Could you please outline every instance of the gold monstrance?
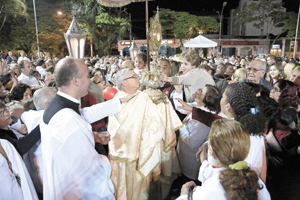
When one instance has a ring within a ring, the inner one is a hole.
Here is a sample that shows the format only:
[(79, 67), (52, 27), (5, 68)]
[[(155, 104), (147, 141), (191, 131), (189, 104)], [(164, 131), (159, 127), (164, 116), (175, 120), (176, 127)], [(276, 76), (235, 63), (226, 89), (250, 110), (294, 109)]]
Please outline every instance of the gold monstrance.
[(160, 77), (161, 71), (157, 69), (158, 64), (157, 61), (158, 53), (160, 50), (160, 45), (162, 40), (162, 36), (161, 25), (159, 21), (158, 6), (157, 8), (157, 12), (155, 16), (155, 17), (150, 19), (150, 29), (149, 33), (150, 37), (150, 45), (149, 43), (151, 53), (152, 55), (152, 61), (151, 63), (152, 67), (152, 71), (150, 72), (148, 68), (142, 71), (141, 81), (140, 81), (142, 85), (146, 86), (146, 89), (143, 91), (146, 92), (155, 104), (158, 104), (162, 102), (166, 102), (166, 96), (157, 88), (162, 84), (160, 80)]

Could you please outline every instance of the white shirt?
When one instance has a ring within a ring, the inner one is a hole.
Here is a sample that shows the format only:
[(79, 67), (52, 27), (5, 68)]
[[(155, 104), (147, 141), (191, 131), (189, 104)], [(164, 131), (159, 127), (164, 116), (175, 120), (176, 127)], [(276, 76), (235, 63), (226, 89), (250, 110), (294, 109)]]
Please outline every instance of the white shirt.
[(25, 60), (29, 62), (30, 62), (29, 58), (25, 57), (19, 57), (17, 62), (19, 65), (21, 61)]
[[(193, 193), (193, 199), (198, 200), (227, 200), (226, 193), (223, 187), (220, 182), (219, 176), (221, 171), (225, 169), (223, 168), (214, 168), (211, 177), (203, 183), (202, 182), (202, 186), (197, 186), (195, 191)], [(259, 182), (259, 185), (264, 187), (260, 190), (258, 190), (258, 200), (271, 200), (270, 194), (266, 188), (265, 184), (259, 178), (258, 184)], [(176, 199), (177, 200), (185, 200), (187, 199), (187, 195), (183, 195)]]
[(36, 69), (38, 71), (42, 78), (44, 78), (46, 75), (46, 70), (45, 72), (46, 69), (41, 66), (37, 66)]
[(34, 85), (39, 85), (39, 83), (35, 77), (31, 76), (27, 76), (22, 73), (21, 73), (19, 77), (18, 76), (18, 80), (21, 84), (22, 83), (29, 85), (29, 86)]
[[(39, 167), (40, 165), (43, 181), (43, 192), (45, 200), (60, 199), (108, 199), (106, 200), (114, 199), (114, 187), (110, 179), (111, 171), (109, 160), (106, 156), (100, 155), (94, 149), (95, 142), (93, 132), (90, 124), (106, 116), (114, 114), (121, 111), (120, 99), (115, 99), (79, 110), (83, 116), (77, 114), (74, 110), (67, 108), (62, 109), (53, 116), (47, 125), (41, 121), (40, 127), (41, 129), (41, 154), (36, 153)], [(80, 101), (62, 92), (56, 93), (74, 102), (78, 103)]]

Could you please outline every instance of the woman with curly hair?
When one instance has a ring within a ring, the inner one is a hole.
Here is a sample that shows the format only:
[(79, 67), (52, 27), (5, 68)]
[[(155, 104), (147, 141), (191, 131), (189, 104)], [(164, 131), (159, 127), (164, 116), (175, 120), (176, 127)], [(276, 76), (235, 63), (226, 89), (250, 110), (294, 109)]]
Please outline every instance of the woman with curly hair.
[(19, 101), (23, 103), (27, 99), (32, 98), (32, 91), (29, 85), (21, 83), (20, 83), (16, 85), (8, 96), (10, 100), (14, 100)]
[[(241, 82), (237, 82), (229, 85), (223, 93), (222, 98), (220, 102), (221, 112), (225, 114), (229, 118), (234, 119), (239, 122), (243, 125), (250, 135), (251, 143), (249, 153), (245, 161), (247, 161), (252, 169), (257, 173), (260, 178), (264, 181), (266, 180), (266, 163), (265, 144), (263, 134), (265, 130), (266, 126), (266, 119), (262, 113), (258, 112), (256, 107), (257, 105), (257, 91), (254, 91), (253, 87), (249, 84)], [(179, 99), (180, 103), (184, 106), (179, 107), (192, 112), (192, 118), (201, 122), (205, 124), (210, 127), (213, 121), (217, 119), (221, 119), (220, 115), (213, 114), (194, 107), (189, 106), (186, 103)], [(200, 164), (201, 166), (198, 179), (203, 182), (211, 175), (213, 162), (208, 162)], [(199, 150), (198, 154), (205, 154), (204, 147)]]
[(265, 185), (262, 180), (258, 178), (256, 172), (250, 169), (247, 162), (244, 161), (249, 153), (250, 147), (250, 140), (249, 133), (244, 129), (240, 123), (234, 120), (226, 119), (221, 119), (213, 122), (211, 129), (209, 133), (208, 142), (209, 153), (212, 157), (214, 163), (212, 176), (203, 183), (201, 187), (196, 187), (193, 192), (192, 188), (196, 186), (194, 182), (189, 182), (184, 185), (181, 190), (181, 195), (177, 200), (187, 199), (187, 196), (193, 196), (194, 199), (201, 200), (211, 199), (226, 200), (267, 200), (271, 199)]

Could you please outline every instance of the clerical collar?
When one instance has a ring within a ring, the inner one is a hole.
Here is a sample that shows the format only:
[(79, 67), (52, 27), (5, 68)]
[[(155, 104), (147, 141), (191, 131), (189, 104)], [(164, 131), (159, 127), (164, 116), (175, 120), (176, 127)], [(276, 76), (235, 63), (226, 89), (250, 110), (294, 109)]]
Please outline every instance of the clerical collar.
[(80, 104), (80, 100), (77, 99), (67, 94), (60, 91), (58, 91), (57, 94), (75, 103)]

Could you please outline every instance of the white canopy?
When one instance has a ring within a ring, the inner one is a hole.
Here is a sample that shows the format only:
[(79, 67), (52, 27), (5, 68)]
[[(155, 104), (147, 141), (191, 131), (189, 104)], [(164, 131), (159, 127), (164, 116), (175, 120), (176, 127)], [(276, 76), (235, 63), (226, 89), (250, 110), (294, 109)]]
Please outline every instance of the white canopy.
[(185, 43), (184, 42), (184, 47), (192, 47), (201, 48), (216, 47), (217, 45), (217, 43), (211, 40), (206, 38), (206, 37), (200, 35), (196, 37)]

